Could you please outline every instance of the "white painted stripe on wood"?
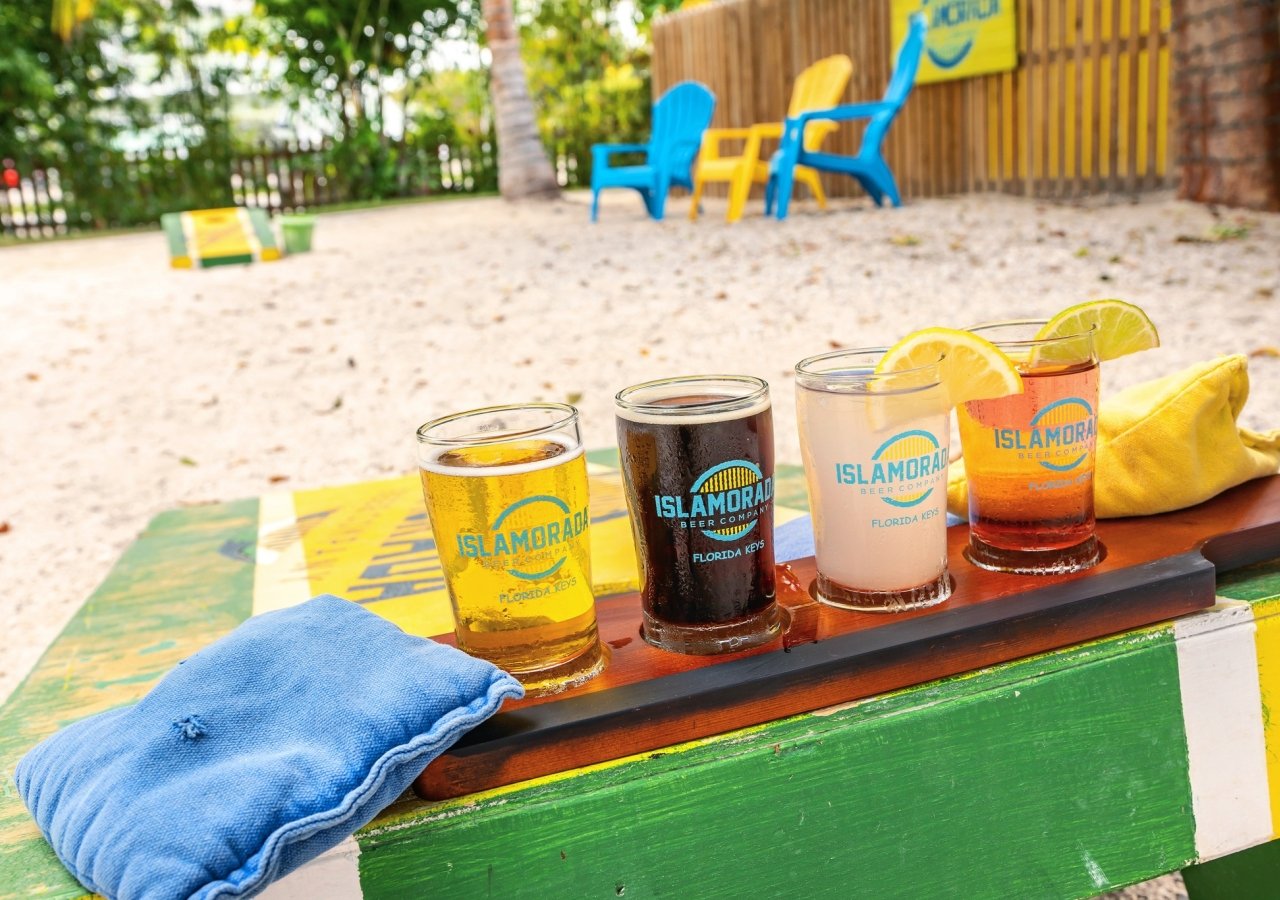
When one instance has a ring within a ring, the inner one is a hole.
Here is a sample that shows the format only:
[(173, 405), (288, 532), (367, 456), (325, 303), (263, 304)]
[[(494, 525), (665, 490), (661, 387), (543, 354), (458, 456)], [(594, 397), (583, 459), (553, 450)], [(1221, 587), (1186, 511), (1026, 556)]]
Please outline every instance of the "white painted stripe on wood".
[(1184, 721), (1187, 736), (1197, 856), (1203, 862), (1270, 840), (1272, 832), (1255, 634), (1257, 630), (1250, 604), (1221, 598), (1216, 606), (1174, 622)]
[(280, 880), (272, 884), (259, 896), (267, 900), (358, 900), (363, 896), (359, 878), (358, 861), (360, 853), (359, 844), (351, 836), (339, 845)]
[(296, 512), (292, 494), (288, 492), (274, 492), (263, 495), (259, 501), (258, 541), (256, 545), (252, 615), (300, 604), (310, 598), (311, 594), (303, 541), (297, 526)]

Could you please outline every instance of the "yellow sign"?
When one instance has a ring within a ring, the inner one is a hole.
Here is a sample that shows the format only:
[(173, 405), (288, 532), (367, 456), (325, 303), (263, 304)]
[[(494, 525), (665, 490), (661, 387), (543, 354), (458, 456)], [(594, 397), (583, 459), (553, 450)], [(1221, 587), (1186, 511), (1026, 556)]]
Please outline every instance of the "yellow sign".
[(916, 13), (924, 14), (927, 24), (925, 44), (916, 83), (926, 83), (957, 79), (1014, 69), (1017, 63), (1015, 8), (1016, 0), (892, 0), (892, 41), (895, 48), (901, 46), (907, 34), (909, 18)]

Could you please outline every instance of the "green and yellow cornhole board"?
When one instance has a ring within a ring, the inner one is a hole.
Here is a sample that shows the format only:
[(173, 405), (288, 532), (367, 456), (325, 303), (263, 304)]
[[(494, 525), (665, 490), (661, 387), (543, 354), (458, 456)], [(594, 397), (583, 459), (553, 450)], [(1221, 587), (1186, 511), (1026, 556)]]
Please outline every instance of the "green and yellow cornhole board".
[[(1221, 577), (1219, 606), (1181, 619), (887, 694), (448, 801), (426, 802), (407, 795), (343, 843), (268, 890), (266, 898), (541, 897), (1085, 897), (1207, 860), (1195, 882), (1220, 885), (1257, 865), (1280, 820), (1280, 717), (1266, 713), (1280, 705), (1280, 560)], [(425, 635), (449, 629), (447, 600), (416, 477), (409, 477), (180, 509), (156, 517), (61, 634), (0, 712), (0, 898), (86, 896), (44, 842), (8, 779), (18, 758), (39, 740), (77, 718), (138, 700), (170, 667), (256, 613), (332, 590)], [(593, 566), (601, 592), (633, 587), (636, 573), (614, 452), (590, 453)], [(777, 502), (793, 514), (805, 504), (802, 473), (786, 465), (776, 472)]]
[(233, 207), (165, 214), (160, 219), (167, 239), (173, 268), (207, 267), (277, 260), (281, 258), (267, 211), (257, 208)]

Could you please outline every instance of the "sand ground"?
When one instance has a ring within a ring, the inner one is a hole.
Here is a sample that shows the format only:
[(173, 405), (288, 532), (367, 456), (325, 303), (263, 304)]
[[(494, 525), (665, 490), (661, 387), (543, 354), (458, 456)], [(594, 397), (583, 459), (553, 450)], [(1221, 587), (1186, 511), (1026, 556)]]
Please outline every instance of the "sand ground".
[(1104, 392), (1224, 353), (1249, 352), (1254, 392), (1241, 422), (1254, 428), (1280, 428), (1280, 216), (1227, 214), (1157, 196), (1140, 203), (1061, 205), (997, 196), (921, 201), (891, 212), (848, 201), (823, 214), (804, 204), (785, 224), (755, 216), (727, 227), (714, 200), (699, 223), (685, 221), (680, 201), (667, 222), (650, 223), (635, 200), (616, 193), (607, 197), (599, 225), (588, 224), (583, 194), (550, 204), (510, 206), (497, 199), (458, 200), (321, 216), (314, 253), (271, 264), (197, 271), (171, 271), (160, 233), (0, 249), (0, 355), (0, 585), (0, 699), (5, 698), (150, 517), (170, 507), (388, 476), (413, 470), (413, 428), (435, 415), (480, 405), (527, 399), (569, 400), (581, 407), (588, 446), (613, 444), (612, 396), (618, 388), (640, 380), (687, 372), (748, 372), (773, 384), (779, 461), (799, 462), (792, 398), (792, 366), (801, 357), (836, 347), (886, 345), (914, 328), (1048, 314), (1080, 300), (1114, 295), (1144, 306), (1160, 328), (1164, 346), (1105, 366)]

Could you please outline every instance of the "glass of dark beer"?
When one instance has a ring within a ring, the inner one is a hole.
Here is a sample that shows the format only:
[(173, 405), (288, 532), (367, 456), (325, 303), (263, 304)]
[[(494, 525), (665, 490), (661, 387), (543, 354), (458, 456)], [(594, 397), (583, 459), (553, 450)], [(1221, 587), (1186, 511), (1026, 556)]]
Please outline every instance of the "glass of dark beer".
[(644, 640), (662, 649), (688, 654), (714, 654), (741, 650), (767, 643), (778, 636), (782, 618), (776, 603), (773, 542), (773, 431), (768, 384), (755, 377), (713, 375), (663, 379), (629, 387), (616, 394), (617, 428), (626, 493), (640, 567)]

